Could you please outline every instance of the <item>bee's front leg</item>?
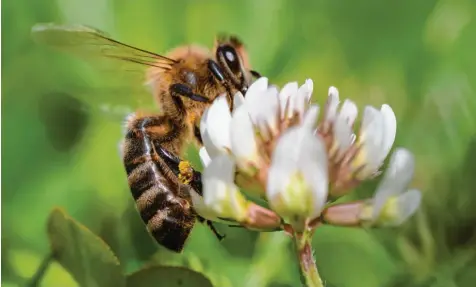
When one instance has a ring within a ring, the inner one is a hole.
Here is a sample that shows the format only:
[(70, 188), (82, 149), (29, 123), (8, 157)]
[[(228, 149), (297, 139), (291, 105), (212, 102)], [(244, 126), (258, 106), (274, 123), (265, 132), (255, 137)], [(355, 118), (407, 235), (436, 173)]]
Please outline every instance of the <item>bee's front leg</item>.
[(262, 77), (260, 73), (254, 70), (250, 70), (251, 75), (255, 77), (256, 78), (260, 78)]
[[(179, 157), (169, 152), (165, 149), (161, 147), (157, 147), (157, 153), (167, 165), (172, 172), (178, 177), (181, 182), (190, 186), (201, 196), (202, 194), (202, 186), (201, 173), (193, 169), (188, 161), (181, 160)], [(220, 234), (214, 226), (212, 221), (206, 219), (198, 215), (197, 216), (198, 220), (203, 223), (204, 221), (220, 241), (224, 239), (225, 235)]]
[(218, 64), (218, 63), (213, 60), (209, 59), (211, 60), (208, 60), (208, 68), (211, 73), (218, 82), (219, 83), (225, 87), (227, 94), (229, 98), (228, 98), (230, 102), (230, 112), (232, 112), (234, 97), (231, 91), (231, 88), (229, 84), (225, 78), (225, 74), (224, 73)]

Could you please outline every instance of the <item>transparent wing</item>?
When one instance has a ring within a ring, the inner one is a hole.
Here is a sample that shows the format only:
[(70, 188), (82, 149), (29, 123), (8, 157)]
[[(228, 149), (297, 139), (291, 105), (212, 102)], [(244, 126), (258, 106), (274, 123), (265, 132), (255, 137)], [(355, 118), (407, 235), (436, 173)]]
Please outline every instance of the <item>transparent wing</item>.
[(169, 69), (176, 61), (172, 59), (120, 42), (109, 37), (106, 33), (96, 29), (80, 25), (56, 25), (52, 23), (36, 24), (32, 29), (32, 34), (35, 40), (42, 43), (72, 52), (80, 54), (94, 55), (122, 60), (128, 62), (165, 69)]
[(81, 25), (59, 25), (51, 23), (41, 23), (32, 27), (32, 37), (37, 42), (88, 60), (95, 70), (101, 71), (101, 79), (105, 80), (95, 87), (89, 86), (84, 86), (73, 87), (73, 93), (86, 101), (97, 106), (98, 110), (104, 110), (104, 106), (121, 106), (125, 109), (132, 110), (142, 107), (149, 107), (153, 103), (152, 97), (145, 84), (146, 68), (152, 68), (164, 71), (169, 70), (176, 61), (172, 59), (120, 42), (111, 38), (105, 33), (99, 30)]

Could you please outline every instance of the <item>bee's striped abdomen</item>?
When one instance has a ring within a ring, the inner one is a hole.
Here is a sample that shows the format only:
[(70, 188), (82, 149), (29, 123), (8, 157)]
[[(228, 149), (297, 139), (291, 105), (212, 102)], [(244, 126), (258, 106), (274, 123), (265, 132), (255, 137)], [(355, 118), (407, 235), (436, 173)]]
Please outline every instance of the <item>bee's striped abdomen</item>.
[(128, 131), (124, 144), (124, 153), (123, 158), (125, 167), (128, 177), (129, 186), (137, 207), (142, 219), (147, 226), (147, 228), (157, 242), (169, 249), (178, 252), (182, 250), (185, 242), (195, 222), (195, 217), (190, 202), (185, 198), (180, 189), (181, 185), (176, 177), (165, 164), (158, 155), (150, 137), (154, 135), (147, 134), (145, 128), (132, 130)]

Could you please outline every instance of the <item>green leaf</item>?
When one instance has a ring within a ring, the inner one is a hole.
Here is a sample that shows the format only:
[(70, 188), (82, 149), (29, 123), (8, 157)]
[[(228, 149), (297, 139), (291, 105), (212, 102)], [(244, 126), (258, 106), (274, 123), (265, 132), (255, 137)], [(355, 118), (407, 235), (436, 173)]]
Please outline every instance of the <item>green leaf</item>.
[(65, 269), (69, 271), (77, 282), (82, 286), (94, 287), (96, 286), (105, 287), (109, 286), (118, 287), (125, 286), (125, 278), (123, 274), (118, 260), (106, 243), (84, 226), (71, 218), (63, 211), (59, 209), (54, 209), (50, 215), (48, 223), (48, 233), (51, 246), (55, 258)]
[(52, 262), (48, 268), (44, 276), (41, 280), (41, 287), (55, 286), (70, 287), (81, 287), (72, 277), (72, 275), (59, 264), (56, 262)]
[(377, 287), (384, 286), (388, 279), (395, 275), (396, 266), (387, 250), (366, 230), (358, 228), (349, 228), (324, 226), (317, 229), (313, 240), (317, 264), (321, 277), (326, 283), (330, 283), (340, 287), (358, 287), (362, 286), (369, 287)]
[(194, 287), (213, 287), (212, 282), (203, 275), (192, 270), (181, 267), (159, 266), (155, 266), (146, 268), (133, 273), (127, 277), (127, 287), (152, 287), (159, 286), (175, 287), (179, 286)]

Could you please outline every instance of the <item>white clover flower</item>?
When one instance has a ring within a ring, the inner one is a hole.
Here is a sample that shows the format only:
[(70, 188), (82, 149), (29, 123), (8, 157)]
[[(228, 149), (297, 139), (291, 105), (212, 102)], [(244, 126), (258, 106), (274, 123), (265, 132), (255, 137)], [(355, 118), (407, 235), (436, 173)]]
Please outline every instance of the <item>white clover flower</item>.
[(200, 124), (200, 131), (205, 148), (201, 153), (206, 158), (212, 158), (224, 153), (229, 150), (231, 145), (230, 142), (229, 129), (231, 120), (231, 116), (228, 105), (227, 100), (225, 95), (221, 95), (215, 100), (213, 105), (203, 113)]
[(384, 176), (377, 189), (373, 198), (368, 200), (354, 202), (341, 204), (329, 207), (324, 213), (323, 217), (326, 222), (335, 225), (347, 225), (352, 226), (356, 225), (375, 226), (397, 226), (404, 222), (415, 213), (421, 202), (421, 191), (414, 189), (406, 190), (413, 176), (414, 170), (414, 160), (412, 155), (408, 150), (401, 148), (397, 148), (391, 156), (390, 163), (385, 172)]
[(320, 137), (315, 135), (311, 130), (304, 126), (299, 126), (288, 129), (279, 140), (273, 154), (268, 177), (266, 195), (271, 207), (275, 211), (297, 230), (304, 230), (307, 222), (319, 216), (324, 207), (327, 200), (328, 177), (327, 174), (327, 157), (324, 145)]
[(280, 224), (280, 217), (273, 212), (254, 203), (247, 200), (234, 183), (235, 169), (235, 162), (230, 156), (223, 154), (212, 159), (206, 167), (202, 177), (203, 189), (203, 197), (194, 192), (191, 193), (192, 203), (196, 212), (205, 218), (213, 221), (222, 222), (233, 225), (238, 224), (254, 229), (266, 230), (279, 228)]
[(242, 221), (246, 218), (247, 208), (247, 202), (234, 183), (234, 179), (235, 163), (228, 155), (219, 155), (213, 159), (204, 171), (202, 180), (203, 186), (203, 197), (192, 196), (193, 206), (203, 217), (214, 220), (220, 217), (233, 220), (238, 222)]
[(285, 85), (279, 94), (280, 110), (280, 119), (290, 119), (297, 115), (301, 120), (303, 116), (306, 106), (310, 101), (312, 95), (313, 89), (313, 83), (311, 79), (307, 79), (303, 85), (299, 88), (297, 82), (292, 82)]
[(233, 115), (230, 128), (231, 150), (236, 160), (239, 167), (246, 172), (253, 172), (253, 170), (258, 168), (261, 164), (259, 155), (257, 139), (255, 134), (255, 130), (249, 113), (246, 104), (243, 104), (233, 111)]
[(205, 147), (201, 147), (199, 151), (199, 156), (202, 166), (204, 167), (208, 166), (211, 161), (210, 154), (209, 156), (207, 149)]
[[(204, 145), (200, 153), (202, 163), (206, 164), (212, 158), (220, 154), (230, 152), (234, 157), (238, 165), (242, 171), (251, 174), (261, 167), (266, 159), (261, 156), (263, 146), (257, 142), (270, 142), (281, 132), (291, 124), (284, 126), (280, 120), (296, 118), (295, 122), (299, 122), (303, 120), (312, 93), (313, 85), (312, 81), (308, 80), (299, 88), (297, 83), (289, 83), (280, 91), (274, 86), (268, 86), (268, 78), (262, 77), (253, 83), (249, 88), (246, 94), (246, 99), (239, 91), (234, 97), (234, 104), (233, 113), (230, 114), (225, 95), (219, 96), (210, 108), (206, 110), (201, 120), (200, 129)], [(313, 106), (311, 112), (316, 113), (319, 107)]]
[(407, 190), (408, 185), (412, 179), (414, 171), (414, 159), (411, 153), (407, 149), (399, 148), (394, 151), (391, 158), (389, 166), (386, 170), (382, 181), (378, 187), (374, 197), (366, 207), (361, 215), (361, 219), (375, 225), (392, 226), (400, 225), (415, 213), (421, 202), (421, 191), (414, 189)]
[(278, 89), (273, 86), (268, 86), (268, 78), (262, 77), (252, 84), (246, 93), (246, 97), (243, 104), (237, 108), (237, 112), (243, 109), (246, 109), (252, 122), (256, 129), (265, 139), (269, 139), (272, 135), (277, 133), (278, 125), (278, 118), (279, 114), (278, 112), (279, 106)]
[[(307, 80), (300, 88), (296, 82), (287, 83), (280, 91), (276, 86), (268, 85), (268, 79), (263, 77), (255, 81), (249, 88), (245, 96), (238, 92), (234, 95), (233, 108), (231, 113), (225, 95), (219, 96), (203, 115), (200, 128), (204, 145), (199, 154), (205, 170), (203, 178), (203, 198), (194, 199), (194, 204), (204, 217), (231, 220), (255, 229), (282, 227), (287, 230), (289, 225), (294, 232), (303, 232), (320, 222), (341, 225), (393, 225), (401, 223), (414, 213), (420, 202), (420, 193), (415, 190), (403, 192), (413, 173), (413, 163), (410, 152), (398, 148), (374, 199), (360, 202), (328, 206), (330, 198), (344, 195), (362, 181), (376, 175), (392, 148), (396, 132), (396, 118), (390, 106), (383, 104), (380, 110), (370, 106), (365, 107), (359, 129), (354, 133), (354, 126), (357, 121), (358, 109), (355, 103), (347, 99), (340, 105), (339, 92), (335, 87), (331, 87), (321, 121), (318, 123), (319, 105), (311, 103), (313, 80)], [(245, 198), (240, 189), (245, 186), (258, 187), (256, 195), (267, 201), (270, 209), (260, 206)]]
[(358, 113), (357, 106), (351, 100), (345, 99), (339, 111), (339, 93), (336, 87), (330, 87), (328, 99), (324, 113), (325, 117), (318, 130), (324, 138), (329, 152), (331, 181), (335, 183), (334, 187), (331, 191), (332, 196), (339, 196), (344, 194), (354, 187), (360, 182), (376, 175), (391, 149), (395, 139), (396, 131), (396, 118), (390, 106), (385, 104), (378, 110), (371, 106), (365, 107), (360, 129), (356, 135), (354, 132), (354, 126)]
[[(362, 158), (364, 161), (362, 170), (357, 173), (357, 177), (360, 179), (364, 179), (370, 176), (378, 170), (389, 153), (395, 139), (396, 133), (396, 118), (390, 106), (386, 105), (382, 105), (381, 109), (379, 110), (372, 107), (366, 107), (358, 140), (362, 147), (357, 156), (357, 158)], [(357, 160), (355, 164), (359, 164)]]

